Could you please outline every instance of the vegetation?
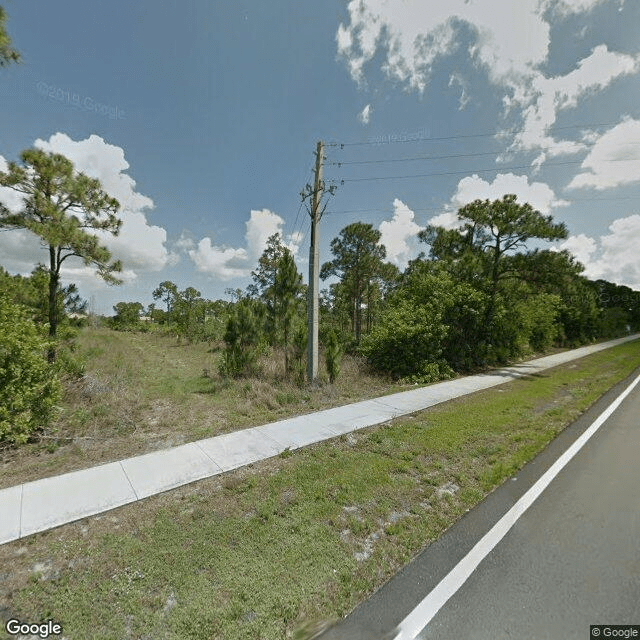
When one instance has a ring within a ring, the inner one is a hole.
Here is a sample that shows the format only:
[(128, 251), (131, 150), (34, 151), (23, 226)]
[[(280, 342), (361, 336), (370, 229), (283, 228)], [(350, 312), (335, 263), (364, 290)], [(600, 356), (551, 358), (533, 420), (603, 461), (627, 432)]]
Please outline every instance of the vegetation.
[[(74, 172), (73, 163), (62, 155), (32, 149), (21, 152), (22, 167), (14, 162), (9, 163), (8, 172), (0, 172), (0, 185), (11, 188), (23, 195), (24, 208), (19, 212), (13, 213), (0, 203), (0, 228), (17, 229), (27, 229), (41, 238), (49, 254), (48, 281), (48, 314), (49, 336), (55, 339), (59, 320), (59, 310), (60, 270), (64, 262), (71, 257), (81, 258), (85, 264), (96, 266), (98, 275), (111, 284), (120, 282), (113, 274), (121, 270), (121, 263), (117, 261), (111, 262), (111, 256), (108, 250), (99, 244), (98, 237), (89, 231), (106, 231), (117, 235), (122, 221), (115, 216), (120, 204), (102, 190), (99, 181)], [(54, 362), (56, 353), (53, 341), (48, 353), (49, 362)]]
[(28, 316), (27, 310), (0, 298), (0, 443), (18, 444), (26, 442), (35, 431), (47, 425), (56, 412), (57, 404), (61, 396), (61, 386), (55, 370), (43, 357), (48, 345), (35, 323)]
[[(128, 457), (302, 414), (410, 388), (406, 385), (391, 385), (388, 378), (373, 374), (361, 357), (345, 354), (341, 357), (340, 374), (333, 384), (301, 385), (297, 347), (293, 346), (289, 379), (285, 374), (282, 347), (274, 349), (263, 343), (254, 366), (254, 373), (235, 378), (218, 373), (226, 353), (224, 340), (212, 344), (200, 341), (178, 344), (176, 336), (163, 327), (147, 321), (147, 331), (114, 331), (103, 322), (91, 320), (75, 337), (75, 351), (68, 354), (84, 365), (83, 375), (57, 374), (63, 384), (63, 395), (58, 405), (61, 411), (33, 435), (27, 444), (0, 448), (0, 488)], [(61, 349), (55, 367), (61, 366), (68, 349)], [(319, 364), (321, 379), (329, 379), (322, 360)], [(302, 356), (306, 348), (306, 334), (302, 331)]]
[[(0, 546), (0, 562), (12, 570), (0, 586), (0, 598), (17, 618), (28, 620), (58, 619), (70, 640), (89, 638), (161, 637), (188, 640), (264, 638), (282, 640), (309, 621), (339, 619), (389, 579), (395, 572), (543, 448), (566, 425), (605, 391), (640, 365), (640, 343), (635, 341), (529, 378), (519, 380), (435, 407), (419, 414), (296, 451), (127, 506), (20, 541)], [(450, 482), (460, 487), (449, 496), (441, 490)]]
[[(340, 233), (339, 237), (332, 239), (331, 250), (335, 259), (321, 266), (320, 277), (325, 279), (333, 275), (339, 276), (341, 280), (339, 285), (334, 288), (334, 297), (345, 299), (355, 342), (359, 344), (362, 333), (362, 309), (366, 299), (368, 303), (367, 309), (371, 309), (379, 289), (377, 281), (385, 272), (383, 261), (386, 256), (386, 248), (379, 243), (382, 234), (369, 224), (358, 222), (347, 226)], [(371, 312), (367, 315), (371, 320)]]
[(226, 348), (220, 370), (222, 374), (233, 377), (248, 376), (255, 372), (255, 367), (259, 352), (260, 339), (259, 316), (256, 306), (250, 298), (244, 298), (235, 305), (233, 314), (229, 317), (224, 338)]
[(640, 292), (601, 281), (591, 282), (580, 275), (584, 268), (566, 251), (532, 249), (526, 244), (531, 240), (554, 240), (566, 237), (565, 227), (542, 215), (527, 204), (517, 204), (515, 195), (507, 195), (500, 200), (474, 202), (458, 210), (460, 227), (456, 229), (428, 227), (418, 235), (430, 246), (429, 257), (422, 256), (412, 262), (389, 293), (378, 322), (362, 340), (359, 350), (377, 370), (390, 373), (394, 376), (426, 381), (448, 376), (453, 370), (461, 372), (503, 363), (556, 346), (574, 346), (640, 329)]
[[(409, 384), (424, 384), (557, 347), (575, 346), (640, 330), (640, 293), (605, 281), (592, 282), (581, 275), (582, 266), (566, 252), (529, 248), (530, 239), (561, 239), (567, 230), (525, 204), (518, 204), (512, 195), (493, 202), (477, 201), (459, 210), (460, 228), (449, 230), (429, 226), (419, 237), (429, 245), (429, 256), (422, 254), (402, 272), (384, 261), (386, 253), (373, 226), (358, 222), (345, 227), (331, 244), (334, 260), (323, 265), (323, 276), (338, 278), (322, 296), (320, 334), (325, 366), (320, 379), (336, 384), (344, 357), (364, 357), (381, 393), (388, 388), (386, 375)], [(181, 290), (171, 281), (161, 282), (151, 295), (161, 306), (133, 301), (117, 303), (108, 325), (115, 330), (174, 337), (182, 347), (206, 343), (216, 358), (201, 365), (205, 381), (261, 380), (277, 386), (286, 383), (304, 388), (306, 347), (306, 291), (292, 255), (277, 233), (270, 237), (246, 292), (233, 291), (233, 302), (208, 300), (193, 286)], [(29, 278), (0, 272), (0, 292), (5, 300), (28, 306), (33, 320), (51, 335), (51, 323), (64, 328), (56, 344), (62, 356), (59, 372), (77, 377), (86, 369), (75, 351), (69, 314), (87, 311), (74, 285), (60, 286), (59, 269), (64, 258), (82, 254), (96, 265), (102, 260), (103, 275), (109, 279), (120, 264), (110, 263), (87, 227), (117, 230), (116, 203), (105, 197), (96, 182), (72, 173), (72, 165), (60, 158), (27, 151), (24, 160), (40, 167), (30, 198), (40, 204), (53, 176), (66, 176), (66, 187), (56, 187), (57, 203), (43, 208), (49, 217), (27, 208), (16, 216), (3, 209), (3, 226), (28, 226), (52, 241), (53, 269), (38, 265)], [(13, 165), (2, 179), (20, 186), (27, 170)], [(74, 212), (74, 203), (86, 213), (84, 226)], [(63, 189), (73, 192), (64, 200)]]
[(5, 27), (6, 13), (0, 5), (0, 67), (6, 66), (10, 63), (17, 63), (21, 61), (20, 55), (12, 46), (11, 39), (7, 33)]
[(326, 365), (330, 383), (333, 384), (337, 378), (340, 372), (341, 348), (334, 331), (330, 330), (327, 336), (325, 348)]

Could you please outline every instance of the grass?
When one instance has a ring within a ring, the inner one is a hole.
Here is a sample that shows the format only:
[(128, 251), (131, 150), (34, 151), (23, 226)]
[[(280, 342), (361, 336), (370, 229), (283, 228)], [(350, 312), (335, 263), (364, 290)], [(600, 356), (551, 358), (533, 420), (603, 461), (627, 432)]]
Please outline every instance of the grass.
[(361, 360), (344, 357), (342, 374), (333, 386), (326, 383), (302, 388), (285, 379), (283, 373), (283, 356), (278, 352), (266, 355), (261, 362), (263, 373), (260, 377), (230, 381), (217, 374), (221, 351), (206, 344), (178, 345), (175, 338), (157, 333), (130, 333), (98, 328), (85, 328), (78, 337), (78, 352), (87, 362), (86, 378), (67, 384), (60, 419), (42, 435), (40, 442), (1, 451), (0, 488), (128, 457), (235, 430), (407, 388), (368, 373)]
[(125, 507), (0, 547), (0, 564), (12, 570), (0, 585), (1, 615), (28, 620), (55, 619), (63, 624), (65, 637), (71, 639), (160, 638), (187, 640), (288, 639), (303, 621), (343, 617), (494, 488), (521, 467), (604, 392), (640, 365), (640, 340), (593, 355), (535, 376), (451, 401), (415, 415), (292, 452)]

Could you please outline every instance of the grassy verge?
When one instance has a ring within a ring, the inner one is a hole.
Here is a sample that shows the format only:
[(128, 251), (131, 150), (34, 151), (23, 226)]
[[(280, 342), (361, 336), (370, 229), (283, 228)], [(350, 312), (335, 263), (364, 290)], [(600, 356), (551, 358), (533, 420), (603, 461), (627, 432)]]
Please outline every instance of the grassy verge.
[(157, 333), (130, 333), (101, 329), (85, 328), (78, 337), (78, 352), (87, 362), (86, 377), (72, 384), (67, 384), (61, 417), (43, 436), (39, 442), (0, 452), (0, 488), (132, 456), (235, 430), (408, 388), (369, 374), (360, 359), (344, 357), (341, 375), (334, 385), (324, 384), (302, 388), (285, 379), (283, 357), (278, 351), (262, 358), (263, 376), (231, 382), (220, 377), (218, 370), (221, 351), (206, 344), (178, 345), (175, 338)]
[(158, 638), (186, 640), (286, 639), (303, 620), (343, 616), (535, 454), (611, 386), (640, 366), (640, 340), (581, 359), (528, 379), (521, 379), (417, 414), (266, 461), (48, 532), (0, 547), (0, 564), (5, 574), (0, 586), (0, 618), (14, 615), (24, 620), (55, 619), (63, 624), (66, 639)]

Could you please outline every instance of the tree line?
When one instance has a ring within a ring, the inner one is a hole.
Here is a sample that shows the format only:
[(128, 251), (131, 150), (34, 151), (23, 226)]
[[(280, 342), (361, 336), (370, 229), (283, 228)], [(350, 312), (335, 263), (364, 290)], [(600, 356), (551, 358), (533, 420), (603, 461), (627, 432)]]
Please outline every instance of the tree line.
[[(426, 249), (402, 271), (387, 261), (380, 233), (369, 223), (357, 222), (344, 227), (331, 243), (332, 259), (321, 266), (321, 279), (335, 279), (321, 294), (320, 336), (330, 382), (339, 375), (341, 355), (345, 352), (365, 358), (374, 370), (392, 377), (427, 382), (497, 364), (554, 346), (574, 346), (640, 329), (640, 292), (602, 280), (591, 281), (583, 275), (583, 268), (569, 252), (538, 247), (541, 242), (567, 238), (566, 227), (509, 194), (495, 201), (477, 200), (459, 209), (457, 229), (428, 226), (418, 234)], [(55, 396), (56, 376), (64, 370), (78, 373), (69, 336), (70, 315), (87, 309), (74, 284), (62, 287), (59, 275), (64, 262), (73, 256), (96, 268), (98, 276), (116, 285), (122, 266), (98, 240), (95, 231), (120, 232), (119, 203), (103, 191), (99, 182), (75, 171), (72, 162), (61, 155), (30, 148), (21, 154), (21, 163), (9, 162), (7, 172), (0, 172), (0, 184), (22, 194), (23, 209), (12, 213), (0, 202), (0, 229), (28, 229), (41, 239), (49, 263), (39, 264), (28, 278), (0, 271), (0, 300), (3, 344), (0, 350), (0, 440), (21, 439), (43, 416), (33, 404), (39, 396), (43, 407), (53, 408), (55, 401), (47, 402), (46, 388)], [(180, 291), (174, 283), (165, 280), (152, 293), (155, 302), (146, 308), (140, 302), (119, 302), (109, 322), (114, 329), (143, 330), (158, 324), (187, 342), (206, 340), (223, 344), (220, 373), (231, 378), (256, 374), (260, 355), (282, 358), (285, 376), (303, 382), (306, 341), (306, 290), (292, 254), (278, 233), (269, 238), (246, 290), (234, 290), (232, 301), (208, 300), (193, 286)], [(44, 344), (48, 366), (34, 365)], [(41, 389), (29, 396), (28, 387)], [(22, 367), (21, 358), (32, 363)]]

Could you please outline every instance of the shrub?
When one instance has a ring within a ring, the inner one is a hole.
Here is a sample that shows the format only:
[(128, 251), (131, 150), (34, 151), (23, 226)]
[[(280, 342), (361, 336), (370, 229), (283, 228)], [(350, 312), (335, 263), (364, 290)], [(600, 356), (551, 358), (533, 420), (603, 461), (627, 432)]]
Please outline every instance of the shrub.
[(374, 368), (381, 371), (385, 371), (397, 378), (425, 374), (425, 365), (441, 360), (443, 343), (448, 327), (442, 323), (442, 318), (438, 311), (429, 306), (415, 306), (411, 301), (400, 299), (391, 307), (387, 308), (380, 321), (367, 336), (363, 339), (360, 350)]
[(0, 299), (0, 441), (14, 444), (25, 443), (33, 432), (47, 425), (56, 412), (56, 404), (61, 398), (61, 385), (53, 366), (46, 361), (45, 354), (49, 344), (41, 335), (37, 326), (27, 317), (26, 310)]
[(252, 301), (244, 299), (236, 303), (234, 312), (228, 319), (224, 340), (226, 345), (220, 369), (222, 375), (233, 377), (239, 377), (245, 375), (249, 375), (254, 372), (255, 366), (259, 353), (259, 347), (261, 336), (258, 319), (252, 305)]

